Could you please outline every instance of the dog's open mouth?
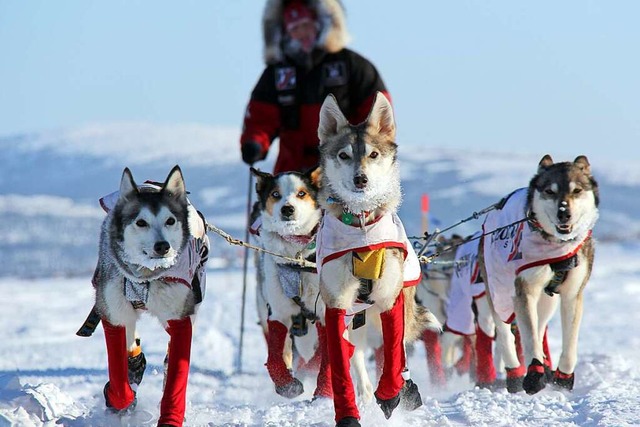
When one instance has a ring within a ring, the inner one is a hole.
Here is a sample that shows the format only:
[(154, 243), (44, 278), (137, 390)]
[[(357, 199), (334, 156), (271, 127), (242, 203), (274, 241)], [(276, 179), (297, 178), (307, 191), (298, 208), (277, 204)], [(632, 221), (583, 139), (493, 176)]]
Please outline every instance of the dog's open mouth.
[(569, 234), (572, 232), (573, 226), (574, 225), (568, 224), (559, 224), (561, 225), (556, 225), (556, 229), (559, 234)]

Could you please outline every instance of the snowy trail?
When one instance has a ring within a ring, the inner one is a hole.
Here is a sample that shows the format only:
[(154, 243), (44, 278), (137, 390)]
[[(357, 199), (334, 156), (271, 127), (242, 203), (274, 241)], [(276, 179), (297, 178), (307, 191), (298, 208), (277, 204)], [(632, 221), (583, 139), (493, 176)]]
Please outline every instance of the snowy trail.
[[(455, 378), (446, 390), (435, 390), (429, 385), (424, 348), (420, 341), (414, 345), (409, 358), (413, 378), (420, 388), (425, 405), (411, 413), (396, 413), (387, 421), (375, 403), (361, 406), (362, 424), (366, 426), (449, 426), (472, 425), (510, 426), (611, 426), (640, 425), (640, 369), (637, 363), (640, 350), (640, 244), (602, 244), (598, 248), (593, 276), (585, 294), (585, 312), (581, 331), (575, 391), (568, 393), (547, 389), (534, 396), (476, 389), (466, 376)], [(162, 365), (168, 336), (154, 320), (145, 316), (139, 327), (148, 364), (145, 377), (138, 390), (138, 406), (133, 416), (120, 419), (105, 413), (102, 389), (107, 379), (104, 339), (101, 326), (92, 338), (81, 338), (74, 335), (92, 305), (93, 295), (89, 277), (32, 280), (0, 278), (1, 343), (0, 348), (0, 426), (19, 425), (29, 426), (50, 425), (85, 426), (156, 425), (162, 384)], [(291, 402), (276, 395), (263, 365), (266, 360), (266, 346), (256, 321), (253, 279), (248, 285), (242, 374), (234, 374), (238, 343), (242, 287), (242, 272), (235, 270), (209, 270), (207, 293), (196, 323), (185, 426), (334, 426), (332, 402), (324, 400), (309, 403), (315, 380), (304, 378), (305, 394)], [(557, 361), (560, 344), (559, 319), (556, 315), (550, 329), (550, 348)]]

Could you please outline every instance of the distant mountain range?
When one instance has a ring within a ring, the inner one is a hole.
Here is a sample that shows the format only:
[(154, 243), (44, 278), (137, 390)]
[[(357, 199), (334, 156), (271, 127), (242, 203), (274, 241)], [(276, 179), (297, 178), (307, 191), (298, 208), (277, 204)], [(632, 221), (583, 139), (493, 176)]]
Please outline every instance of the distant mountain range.
[[(163, 181), (173, 165), (179, 164), (183, 170), (191, 200), (210, 223), (243, 240), (249, 180), (248, 167), (241, 162), (238, 144), (239, 130), (198, 125), (159, 125), (144, 123), (117, 123), (35, 134), (0, 137), (0, 256), (3, 265), (0, 276), (32, 277), (90, 275), (95, 267), (99, 229), (104, 214), (98, 204), (98, 198), (117, 189), (123, 168), (129, 167), (138, 183), (148, 179)], [(421, 235), (421, 196), (426, 193), (429, 198), (428, 222), (431, 230), (450, 226), (489, 206), (514, 189), (526, 186), (536, 171), (538, 162), (545, 153), (533, 156), (514, 153), (468, 152), (401, 142), (399, 155), (404, 194), (400, 215), (410, 236)], [(600, 219), (594, 233), (601, 240), (636, 240), (640, 238), (640, 201), (640, 164), (604, 165), (591, 158), (592, 169), (600, 185), (601, 197)], [(240, 266), (243, 249), (230, 246), (221, 238), (211, 236), (215, 261), (212, 265)], [(471, 219), (448, 233), (470, 234), (481, 226), (481, 219)], [(263, 170), (271, 171), (276, 145), (266, 161), (255, 165)], [(581, 153), (576, 153), (572, 158), (554, 158), (566, 162)]]

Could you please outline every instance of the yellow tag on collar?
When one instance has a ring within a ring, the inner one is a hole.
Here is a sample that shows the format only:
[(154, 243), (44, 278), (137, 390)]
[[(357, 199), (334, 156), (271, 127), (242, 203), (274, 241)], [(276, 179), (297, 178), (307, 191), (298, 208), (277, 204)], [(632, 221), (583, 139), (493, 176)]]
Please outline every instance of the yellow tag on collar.
[(353, 252), (352, 260), (353, 264), (353, 276), (364, 279), (379, 279), (382, 274), (384, 266), (384, 262), (385, 248), (375, 249), (377, 250), (358, 252)]

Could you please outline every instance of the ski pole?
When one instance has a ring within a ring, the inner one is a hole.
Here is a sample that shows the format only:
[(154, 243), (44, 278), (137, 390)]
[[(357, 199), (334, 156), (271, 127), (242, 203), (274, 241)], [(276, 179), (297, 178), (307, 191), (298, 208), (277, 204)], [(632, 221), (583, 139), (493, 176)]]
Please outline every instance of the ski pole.
[[(244, 330), (245, 312), (247, 281), (248, 260), (249, 254), (249, 248), (245, 247), (244, 253), (243, 270), (243, 283), (242, 298), (241, 313), (240, 332), (239, 347), (237, 365), (237, 373), (242, 373), (242, 363), (243, 341)], [(253, 173), (249, 171), (248, 189), (246, 213), (247, 223), (245, 229), (245, 242), (249, 242), (249, 231), (251, 218), (251, 208), (253, 180)]]

